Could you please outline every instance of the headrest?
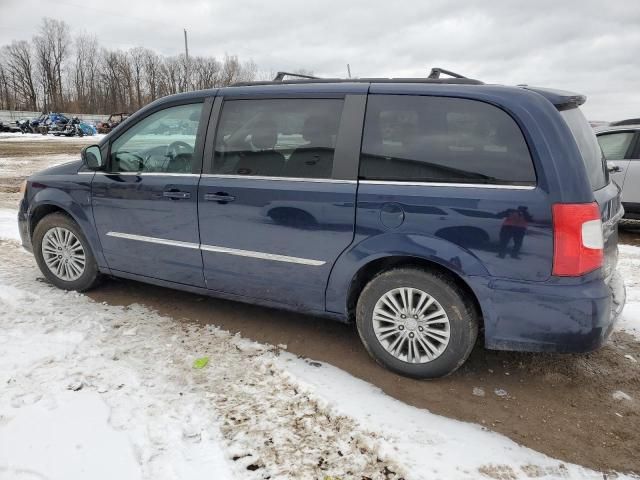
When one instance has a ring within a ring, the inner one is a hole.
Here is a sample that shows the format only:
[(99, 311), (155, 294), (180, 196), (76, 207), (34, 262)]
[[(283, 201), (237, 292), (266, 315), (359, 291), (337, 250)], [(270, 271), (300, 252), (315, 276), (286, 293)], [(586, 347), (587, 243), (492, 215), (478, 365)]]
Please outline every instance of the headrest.
[(254, 147), (261, 150), (266, 150), (273, 149), (277, 142), (278, 135), (276, 122), (269, 120), (261, 120), (256, 126), (251, 138), (251, 141)]
[(331, 142), (330, 132), (335, 129), (332, 129), (329, 120), (324, 116), (317, 115), (308, 117), (305, 121), (302, 134), (304, 139), (309, 142), (314, 146), (332, 147)]

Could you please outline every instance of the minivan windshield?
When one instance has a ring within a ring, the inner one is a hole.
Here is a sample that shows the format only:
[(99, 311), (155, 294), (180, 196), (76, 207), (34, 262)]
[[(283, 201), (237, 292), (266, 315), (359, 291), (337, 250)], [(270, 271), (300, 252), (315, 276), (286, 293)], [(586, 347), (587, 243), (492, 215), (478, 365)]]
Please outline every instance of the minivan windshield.
[(572, 109), (561, 111), (561, 115), (569, 127), (575, 139), (580, 151), (591, 184), (592, 190), (596, 191), (606, 186), (608, 182), (608, 176), (605, 161), (600, 147), (594, 132), (582, 112), (579, 108), (572, 108)]

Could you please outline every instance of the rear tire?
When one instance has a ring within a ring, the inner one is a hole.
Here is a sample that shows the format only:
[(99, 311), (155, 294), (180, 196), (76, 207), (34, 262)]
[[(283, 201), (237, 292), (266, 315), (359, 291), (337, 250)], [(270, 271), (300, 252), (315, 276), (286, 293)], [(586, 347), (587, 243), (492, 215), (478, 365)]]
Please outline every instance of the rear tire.
[(384, 272), (373, 278), (364, 288), (358, 300), (356, 312), (356, 322), (360, 337), (369, 354), (382, 366), (401, 375), (417, 378), (435, 378), (451, 374), (463, 364), (471, 353), (478, 335), (478, 320), (473, 303), (461, 289), (445, 275), (415, 268), (399, 268)]
[(81, 292), (91, 289), (99, 282), (100, 278), (98, 267), (87, 240), (77, 223), (65, 214), (59, 213), (53, 213), (42, 218), (35, 228), (32, 240), (34, 255), (41, 271), (50, 283), (63, 290), (73, 290)]

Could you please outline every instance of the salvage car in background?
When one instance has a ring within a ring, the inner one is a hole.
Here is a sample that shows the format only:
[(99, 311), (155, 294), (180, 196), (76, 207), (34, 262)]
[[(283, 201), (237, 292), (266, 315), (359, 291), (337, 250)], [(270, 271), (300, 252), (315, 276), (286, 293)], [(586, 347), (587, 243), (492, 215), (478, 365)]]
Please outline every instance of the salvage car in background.
[(612, 177), (622, 190), (622, 200), (625, 211), (625, 218), (632, 219), (640, 219), (640, 119), (635, 125), (623, 124), (624, 125), (602, 127), (596, 130), (596, 134), (604, 155), (609, 165), (609, 169)]
[(20, 131), (19, 127), (4, 123), (5, 122), (0, 121), (0, 132), (4, 132), (15, 133), (20, 132)]
[(70, 118), (65, 115), (60, 113), (51, 112), (49, 113), (44, 113), (33, 119), (23, 119), (15, 121), (16, 129), (25, 134), (40, 134), (44, 135), (51, 134), (57, 136), (65, 136), (69, 137), (76, 136), (91, 136), (97, 133), (96, 128), (88, 123), (84, 122), (77, 117)]
[(127, 118), (129, 117), (129, 113), (122, 112), (120, 113), (115, 113), (111, 114), (107, 120), (103, 122), (96, 122), (97, 133), (104, 134), (108, 133), (121, 123)]

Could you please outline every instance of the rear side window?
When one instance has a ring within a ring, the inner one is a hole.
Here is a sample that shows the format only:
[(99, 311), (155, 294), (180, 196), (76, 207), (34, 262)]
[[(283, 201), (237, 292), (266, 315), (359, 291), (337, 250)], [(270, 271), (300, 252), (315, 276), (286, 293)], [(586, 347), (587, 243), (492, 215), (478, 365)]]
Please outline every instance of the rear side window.
[(599, 190), (608, 184), (608, 176), (603, 155), (593, 130), (579, 108), (572, 108), (572, 109), (560, 111), (561, 115), (569, 127), (578, 146), (591, 184), (592, 190)]
[(258, 100), (232, 100), (224, 102), (217, 133), (213, 169), (213, 173), (219, 174), (278, 177), (331, 179), (335, 147), (343, 104), (342, 99), (260, 99)]
[(629, 158), (631, 143), (634, 137), (634, 132), (618, 132), (614, 133), (603, 134), (598, 136), (598, 141), (604, 155), (607, 160), (621, 160)]
[(400, 95), (371, 95), (368, 100), (360, 167), (360, 178), (370, 180), (383, 180), (424, 182), (475, 183), (524, 185), (534, 185), (536, 180), (533, 163), (523, 134), (513, 119), (503, 110), (483, 102), (456, 98)]

